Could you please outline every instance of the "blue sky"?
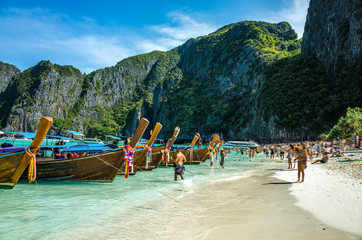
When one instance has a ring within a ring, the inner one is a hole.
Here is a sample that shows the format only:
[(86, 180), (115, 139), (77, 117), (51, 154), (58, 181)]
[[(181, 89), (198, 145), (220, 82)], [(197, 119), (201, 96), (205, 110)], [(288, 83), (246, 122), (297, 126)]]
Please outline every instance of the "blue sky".
[(166, 51), (180, 45), (189, 39), (208, 34), (227, 24), (247, 20), (274, 22), (288, 21), (297, 32), (299, 37), (302, 37), (309, 0), (192, 0), (181, 0), (156, 1), (135, 0), (131, 1), (119, 0), (88, 1), (78, 0), (0, 0), (0, 61), (15, 65), (22, 71), (34, 65), (41, 60), (49, 60), (53, 63), (64, 65), (72, 65), (83, 72), (88, 73), (99, 68), (110, 67), (127, 57), (156, 50)]

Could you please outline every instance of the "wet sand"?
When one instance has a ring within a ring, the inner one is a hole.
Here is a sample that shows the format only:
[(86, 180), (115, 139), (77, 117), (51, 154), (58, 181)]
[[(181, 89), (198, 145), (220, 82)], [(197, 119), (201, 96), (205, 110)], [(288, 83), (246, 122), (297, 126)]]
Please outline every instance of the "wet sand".
[[(289, 193), (289, 189), (294, 183), (288, 182), (272, 177), (276, 171), (283, 171), (284, 164), (276, 164), (268, 163), (264, 166), (271, 168), (261, 169), (253, 172), (251, 176), (230, 181), (222, 181), (210, 184), (195, 191), (194, 193), (185, 195), (180, 200), (178, 208), (180, 212), (173, 210), (174, 213), (178, 214), (178, 220), (172, 220), (173, 223), (163, 237), (173, 239), (294, 239), (362, 239), (362, 237), (351, 233), (334, 228), (324, 223), (316, 218), (310, 213), (295, 205), (297, 199)], [(195, 202), (199, 204), (195, 208)], [(184, 212), (187, 208), (188, 214)], [(181, 232), (181, 235), (174, 233)], [(173, 232), (174, 234), (166, 235)]]

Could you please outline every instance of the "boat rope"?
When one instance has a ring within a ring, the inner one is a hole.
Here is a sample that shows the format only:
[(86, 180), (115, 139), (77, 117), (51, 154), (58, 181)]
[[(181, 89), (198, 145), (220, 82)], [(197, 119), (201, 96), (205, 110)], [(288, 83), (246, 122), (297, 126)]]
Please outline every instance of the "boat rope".
[[(177, 202), (179, 202), (179, 201), (172, 197), (158, 190), (151, 185), (148, 184), (144, 182), (144, 184), (153, 189), (159, 193)], [(145, 170), (140, 168), (136, 166), (135, 166), (138, 170), (145, 171), (147, 170)]]
[(121, 169), (116, 167), (109, 163), (100, 158), (96, 155), (93, 156), (95, 157), (99, 160), (108, 165), (119, 171), (121, 171)]
[(150, 166), (152, 155), (152, 148), (150, 148), (147, 144), (143, 146), (144, 150), (147, 151), (146, 161), (146, 165), (145, 167), (147, 170)]
[(134, 170), (133, 158), (134, 154), (134, 149), (129, 144), (123, 148), (124, 153), (125, 157), (124, 157), (126, 162), (125, 163), (125, 178), (128, 178), (129, 174), (129, 167), (131, 167), (131, 171), (133, 174)]
[(35, 181), (36, 177), (36, 156), (34, 156), (38, 153), (34, 154), (30, 149), (30, 147), (26, 148), (25, 152), (30, 158), (29, 166), (28, 171), (28, 177), (29, 183)]
[(24, 153), (25, 153), (25, 150), (21, 150), (16, 152), (4, 153), (0, 154), (0, 158), (6, 157), (19, 154)]

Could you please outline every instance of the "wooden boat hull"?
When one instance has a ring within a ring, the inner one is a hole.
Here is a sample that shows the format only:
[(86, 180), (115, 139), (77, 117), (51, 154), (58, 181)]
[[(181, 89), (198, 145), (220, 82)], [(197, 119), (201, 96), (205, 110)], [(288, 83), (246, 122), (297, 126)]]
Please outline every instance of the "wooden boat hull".
[[(158, 156), (163, 148), (165, 147), (163, 146), (159, 146), (161, 147), (156, 147), (152, 148), (152, 160), (148, 169), (145, 168), (146, 164), (146, 155), (143, 149), (139, 150), (134, 152), (134, 170), (133, 172), (129, 172), (129, 175), (135, 175), (137, 171), (151, 171), (155, 168), (154, 161), (158, 159)], [(116, 174), (120, 175), (124, 175), (124, 170), (125, 166), (124, 164), (121, 168), (121, 170)], [(140, 164), (136, 162), (141, 162)]]
[[(192, 162), (191, 159), (191, 151), (189, 150), (182, 150), (181, 152), (185, 155), (186, 159), (186, 162), (183, 164), (190, 165), (197, 165), (209, 158), (208, 150), (207, 148), (204, 148), (200, 149), (194, 149), (192, 155)], [(168, 166), (173, 166), (172, 160), (170, 159), (176, 159), (177, 152), (175, 150), (174, 152), (170, 152), (170, 157)], [(165, 163), (164, 163), (159, 160), (159, 166), (165, 166)], [(162, 157), (160, 153), (160, 155), (160, 160)]]
[(150, 164), (150, 165), (146, 170), (146, 163), (147, 159), (146, 156), (142, 159), (142, 163), (139, 166), (139, 171), (151, 171), (157, 167), (159, 163), (162, 158), (161, 151), (162, 150), (166, 147), (164, 146), (160, 146), (156, 147), (153, 147), (152, 150), (152, 158)]
[(22, 173), (23, 173), (25, 169), (28, 165), (30, 159), (26, 157), (25, 151), (20, 151), (17, 153), (9, 153), (7, 157), (6, 154), (0, 154), (3, 156), (0, 160), (0, 188), (5, 189), (10, 189), (14, 187)]
[[(116, 151), (93, 155), (75, 158), (68, 159), (46, 160), (39, 160), (36, 165), (37, 171), (37, 179), (44, 180), (69, 181), (80, 181), (103, 182), (112, 182), (114, 179), (118, 171), (125, 161), (124, 156), (124, 152), (121, 150), (116, 150)], [(21, 177), (25, 177), (24, 175)]]
[(209, 157), (208, 154), (208, 150), (207, 148), (204, 148), (200, 149), (194, 149), (192, 153), (192, 161), (191, 158), (191, 151), (186, 149), (184, 155), (186, 156), (186, 160), (185, 164), (199, 164), (204, 161)]
[[(25, 153), (25, 150), (18, 151), (14, 151), (6, 153), (0, 153), (0, 188), (12, 189), (18, 181), (21, 176), (31, 160), (31, 156)], [(53, 122), (53, 119), (50, 117), (42, 117), (41, 121), (38, 128), (36, 135), (33, 141), (29, 147), (30, 151), (34, 153), (37, 152), (44, 138)], [(26, 177), (27, 179), (27, 174), (23, 173)]]

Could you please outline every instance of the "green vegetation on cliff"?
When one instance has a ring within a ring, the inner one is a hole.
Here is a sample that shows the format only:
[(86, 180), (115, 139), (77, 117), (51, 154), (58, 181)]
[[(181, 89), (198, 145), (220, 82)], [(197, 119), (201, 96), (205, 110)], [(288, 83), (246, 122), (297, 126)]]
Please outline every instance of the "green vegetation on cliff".
[(340, 117), (340, 118), (337, 123), (327, 134), (323, 134), (320, 136), (322, 139), (331, 140), (338, 138), (336, 137), (345, 138), (350, 138), (354, 135), (355, 136), (361, 136), (362, 134), (362, 108), (355, 107), (357, 108), (348, 108), (345, 116)]
[(291, 131), (300, 132), (304, 130), (312, 131), (317, 134), (325, 131), (331, 128), (348, 107), (352, 107), (361, 106), (360, 99), (362, 99), (362, 65), (360, 61), (350, 65), (346, 64), (336, 71), (337, 73), (332, 81), (324, 71), (323, 65), (311, 56), (298, 55), (291, 58), (286, 58), (271, 65), (266, 68), (267, 81), (263, 84), (261, 97), (262, 101), (261, 107), (266, 111), (265, 119), (267, 119), (272, 115), (276, 115), (278, 119), (277, 123), (280, 128), (286, 128)]

